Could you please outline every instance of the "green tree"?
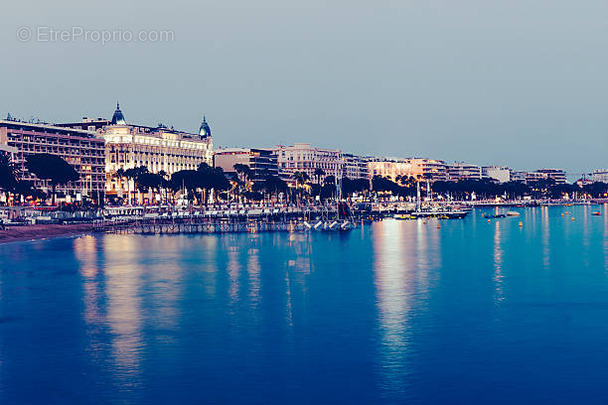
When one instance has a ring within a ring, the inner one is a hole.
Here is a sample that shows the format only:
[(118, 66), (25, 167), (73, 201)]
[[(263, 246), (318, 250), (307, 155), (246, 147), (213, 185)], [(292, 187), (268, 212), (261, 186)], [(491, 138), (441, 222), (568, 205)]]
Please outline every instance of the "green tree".
[(0, 188), (7, 194), (14, 190), (17, 180), (15, 174), (14, 166), (9, 158), (7, 154), (0, 154)]
[(255, 184), (254, 187), (254, 191), (262, 192), (272, 196), (272, 195), (277, 196), (280, 192), (287, 193), (288, 189), (287, 183), (283, 180), (277, 176), (269, 176), (262, 181)]
[(134, 190), (131, 190), (128, 182), (127, 186), (128, 200), (129, 205), (131, 205), (131, 191), (135, 191), (138, 187), (138, 179), (144, 174), (149, 173), (147, 167), (143, 166), (131, 168), (125, 170), (123, 174), (125, 178), (133, 180), (134, 184)]
[(249, 166), (244, 164), (235, 164), (233, 167), (235, 170), (239, 179), (242, 183), (250, 182), (253, 178), (253, 172)]
[(307, 183), (310, 179), (309, 175), (306, 172), (302, 171), (295, 171), (292, 176), (296, 183), (296, 188), (303, 186)]
[(302, 188), (306, 185), (307, 185), (310, 179), (309, 175), (306, 172), (302, 171), (297, 171), (293, 173), (292, 177), (295, 181), (295, 193), (297, 200), (295, 201), (300, 202), (304, 193), (302, 192)]
[(582, 191), (586, 194), (594, 198), (605, 197), (608, 192), (608, 184), (601, 182), (596, 182), (587, 184), (582, 187)]
[(52, 204), (55, 205), (56, 195), (56, 187), (70, 182), (77, 181), (80, 176), (72, 166), (59, 156), (50, 154), (42, 153), (44, 154), (36, 154), (28, 156), (26, 160), (26, 166), (29, 171), (34, 174), (40, 179), (48, 180), (52, 188)]
[(249, 192), (253, 189), (251, 183), (253, 179), (254, 175), (253, 171), (251, 169), (248, 165), (240, 164), (235, 164), (233, 167), (237, 174), (236, 185), (239, 196), (244, 196), (244, 192)]
[(316, 178), (316, 183), (320, 185), (322, 177), (325, 176), (325, 172), (324, 170), (320, 168), (316, 168), (314, 172), (314, 174)]
[(201, 188), (201, 177), (198, 171), (194, 170), (182, 170), (174, 173), (171, 177), (169, 184), (171, 189), (175, 192), (185, 188), (190, 196), (190, 199), (194, 199), (196, 191)]
[[(202, 190), (204, 195), (203, 200), (206, 205), (208, 192), (211, 190), (215, 190), (217, 192), (230, 190), (231, 186), (229, 181), (225, 175), (222, 168), (214, 168), (205, 163), (201, 163), (198, 168), (197, 171), (199, 178), (199, 186)], [(217, 196), (213, 197), (217, 199)]]
[[(141, 191), (146, 193), (150, 191), (160, 193), (163, 188), (165, 181), (163, 177), (156, 173), (143, 173), (138, 176), (137, 181), (138, 189)], [(151, 204), (154, 201), (150, 201)]]

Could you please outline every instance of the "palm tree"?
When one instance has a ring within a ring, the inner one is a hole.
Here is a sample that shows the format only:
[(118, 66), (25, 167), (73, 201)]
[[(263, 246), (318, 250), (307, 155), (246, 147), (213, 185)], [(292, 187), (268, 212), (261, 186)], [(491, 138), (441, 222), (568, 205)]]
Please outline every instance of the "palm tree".
[(310, 178), (308, 174), (306, 172), (302, 171), (298, 171), (294, 172), (293, 177), (296, 183), (296, 187), (305, 185), (309, 180)]
[(274, 195), (277, 196), (280, 192), (286, 193), (288, 189), (287, 183), (281, 179), (277, 176), (268, 176), (263, 182), (257, 183), (254, 186), (256, 191), (261, 191), (270, 196)]
[(248, 165), (240, 164), (235, 164), (233, 167), (237, 174), (237, 180), (236, 185), (238, 188), (238, 192), (240, 196), (243, 192), (243, 190), (247, 191), (247, 192), (251, 191), (251, 180), (253, 180), (254, 173)]
[(324, 170), (320, 168), (316, 168), (314, 172), (315, 178), (316, 176), (317, 184), (319, 184), (320, 186), (321, 180), (321, 176), (322, 178), (325, 174), (325, 172)]
[(117, 181), (118, 190), (119, 188), (120, 190), (122, 195), (123, 184), (124, 172), (125, 172), (124, 169), (120, 168), (113, 172), (111, 176), (111, 177)]
[(169, 177), (167, 173), (163, 170), (160, 170), (157, 174), (161, 177), (162, 181), (161, 182), (161, 201), (164, 197), (165, 204), (167, 202), (168, 198), (168, 190), (170, 189), (169, 184)]
[(9, 192), (13, 190), (17, 182), (14, 166), (8, 156), (8, 155), (0, 153), (0, 189), (2, 189), (7, 196), (7, 202)]
[(431, 180), (434, 178), (433, 173), (425, 172), (427, 173), (423, 173), (422, 177), (426, 182), (426, 190), (427, 198), (430, 200), (432, 196), (431, 185)]
[(295, 181), (296, 189), (296, 195), (298, 196), (298, 200), (300, 199), (299, 197), (301, 196), (300, 189), (302, 187), (308, 182), (310, 178), (308, 174), (306, 172), (302, 171), (297, 171), (293, 173), (293, 177)]
[[(141, 167), (136, 167), (125, 170), (123, 176), (134, 181), (134, 190), (137, 189), (137, 179), (142, 175), (148, 173), (148, 169), (144, 166), (139, 166)], [(128, 202), (131, 206), (131, 193), (129, 181), (128, 184), (127, 188), (128, 196)]]

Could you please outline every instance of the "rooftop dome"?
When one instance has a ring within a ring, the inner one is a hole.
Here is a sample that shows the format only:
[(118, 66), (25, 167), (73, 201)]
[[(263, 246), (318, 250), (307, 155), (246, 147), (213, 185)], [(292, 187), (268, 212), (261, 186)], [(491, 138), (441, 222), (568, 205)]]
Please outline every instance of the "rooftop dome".
[(210, 127), (207, 122), (205, 116), (203, 116), (203, 120), (200, 126), (199, 131), (199, 135), (205, 137), (211, 137), (211, 131)]
[(111, 123), (117, 125), (125, 125), (126, 123), (124, 116), (121, 110), (120, 109), (118, 101), (117, 103), (116, 109), (115, 111), (112, 118)]

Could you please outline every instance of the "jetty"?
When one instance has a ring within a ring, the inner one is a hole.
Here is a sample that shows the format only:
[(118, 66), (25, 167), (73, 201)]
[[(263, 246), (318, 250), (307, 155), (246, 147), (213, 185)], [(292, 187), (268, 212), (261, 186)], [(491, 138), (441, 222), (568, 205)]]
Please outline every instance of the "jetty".
[(347, 231), (357, 227), (357, 218), (352, 215), (340, 217), (339, 213), (325, 207), (318, 207), (314, 209), (289, 207), (289, 209), (266, 209), (214, 210), (147, 214), (139, 210), (130, 210), (130, 215), (121, 215), (109, 216), (102, 220), (94, 221), (94, 232), (126, 234), (202, 234), (225, 233), (293, 232), (320, 231)]

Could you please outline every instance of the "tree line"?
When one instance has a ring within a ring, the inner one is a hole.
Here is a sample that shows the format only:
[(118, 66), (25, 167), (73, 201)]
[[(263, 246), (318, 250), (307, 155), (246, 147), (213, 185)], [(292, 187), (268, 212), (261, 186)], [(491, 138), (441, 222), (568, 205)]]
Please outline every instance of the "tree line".
[[(220, 168), (214, 168), (203, 162), (194, 170), (182, 170), (169, 175), (165, 172), (152, 173), (144, 166), (113, 172), (112, 177), (120, 183), (126, 183), (129, 204), (133, 194), (138, 191), (144, 193), (157, 193), (161, 202), (175, 203), (176, 196), (184, 197), (196, 204), (221, 201), (280, 201), (300, 204), (335, 199), (338, 193), (347, 198), (357, 195), (367, 198), (385, 198), (396, 197), (413, 200), (420, 185), (421, 196), (454, 200), (491, 199), (498, 197), (513, 200), (529, 196), (536, 199), (545, 198), (600, 198), (608, 196), (608, 184), (600, 182), (589, 183), (582, 186), (575, 184), (557, 184), (551, 179), (543, 179), (533, 183), (514, 182), (498, 183), (488, 179), (476, 180), (464, 180), (456, 182), (438, 181), (431, 183), (421, 179), (400, 175), (394, 180), (385, 177), (375, 176), (371, 179), (350, 179), (346, 177), (339, 179), (332, 175), (328, 175), (321, 169), (316, 169), (312, 177), (302, 171), (297, 171), (290, 176), (294, 187), (289, 187), (286, 181), (275, 174), (254, 171), (246, 165), (236, 163), (233, 174), (227, 174)], [(25, 168), (40, 179), (47, 180), (51, 190), (49, 194), (36, 189), (32, 181), (18, 180), (17, 170), (6, 155), (0, 155), (0, 190), (13, 195), (17, 201), (29, 198), (45, 200), (50, 197), (55, 206), (58, 186), (79, 180), (79, 175), (73, 167), (59, 156), (48, 154), (36, 154), (26, 157)], [(124, 198), (108, 197), (116, 203), (125, 203)], [(133, 190), (127, 189), (131, 183), (135, 186)]]
[[(79, 180), (80, 176), (73, 166), (60, 157), (55, 155), (43, 153), (26, 156), (25, 166), (29, 172), (33, 174), (39, 179), (47, 181), (51, 188), (50, 195), (54, 206), (57, 194), (56, 190), (58, 186)], [(15, 200), (19, 201), (29, 198), (45, 200), (50, 196), (40, 190), (35, 188), (33, 181), (23, 180), (19, 180), (17, 174), (17, 169), (6, 154), (0, 154), (0, 189), (5, 193), (12, 194)]]

